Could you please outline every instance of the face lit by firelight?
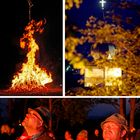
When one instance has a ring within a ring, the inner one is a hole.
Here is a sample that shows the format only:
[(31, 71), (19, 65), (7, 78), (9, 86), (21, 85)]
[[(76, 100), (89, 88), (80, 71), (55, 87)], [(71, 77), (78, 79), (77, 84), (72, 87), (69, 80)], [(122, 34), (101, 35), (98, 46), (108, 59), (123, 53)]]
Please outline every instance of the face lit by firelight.
[(107, 122), (103, 125), (102, 130), (103, 128), (103, 139), (106, 140), (121, 140), (122, 137), (126, 134), (126, 130), (122, 130), (121, 126), (119, 124), (112, 122)]
[(32, 110), (33, 111), (29, 111), (26, 115), (25, 119), (23, 120), (22, 125), (23, 126), (28, 129), (36, 129), (39, 127), (37, 126), (41, 126), (39, 125), (43, 123), (43, 122), (39, 115), (34, 111)]

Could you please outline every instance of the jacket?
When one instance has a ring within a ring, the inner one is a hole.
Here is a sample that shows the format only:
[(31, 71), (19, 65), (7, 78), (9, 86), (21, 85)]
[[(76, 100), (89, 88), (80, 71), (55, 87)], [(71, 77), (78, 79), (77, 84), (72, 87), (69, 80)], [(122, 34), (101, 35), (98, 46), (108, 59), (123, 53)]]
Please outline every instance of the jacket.
[(31, 136), (32, 137), (26, 136), (28, 135), (24, 133), (16, 140), (54, 140), (52, 138), (48, 136), (47, 132), (43, 131), (38, 134)]

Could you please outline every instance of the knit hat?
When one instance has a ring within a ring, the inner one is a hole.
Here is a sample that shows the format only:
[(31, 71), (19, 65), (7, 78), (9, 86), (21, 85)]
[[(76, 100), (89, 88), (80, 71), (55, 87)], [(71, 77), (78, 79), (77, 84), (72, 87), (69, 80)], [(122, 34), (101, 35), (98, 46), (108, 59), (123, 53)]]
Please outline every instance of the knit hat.
[(44, 106), (40, 106), (34, 109), (28, 108), (28, 112), (32, 111), (32, 110), (36, 112), (43, 121), (45, 126), (46, 125), (47, 125), (50, 118), (50, 114), (49, 110), (45, 107)]
[(128, 130), (128, 126), (127, 128), (128, 125), (127, 120), (121, 115), (117, 113), (114, 114), (109, 117), (104, 121), (101, 123), (101, 129), (105, 123), (108, 122), (113, 122), (117, 124), (120, 124), (127, 132)]
[(82, 130), (78, 133), (77, 138), (79, 136), (84, 138), (88, 138), (88, 134), (87, 130)]

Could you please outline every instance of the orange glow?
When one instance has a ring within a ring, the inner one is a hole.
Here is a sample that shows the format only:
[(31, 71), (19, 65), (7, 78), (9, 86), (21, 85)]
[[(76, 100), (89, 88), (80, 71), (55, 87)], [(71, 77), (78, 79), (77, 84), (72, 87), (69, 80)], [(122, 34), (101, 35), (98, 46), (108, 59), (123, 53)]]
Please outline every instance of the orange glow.
[(36, 22), (33, 20), (26, 26), (25, 31), (25, 33), (24, 33), (22, 38), (20, 40), (20, 47), (24, 49), (24, 48), (28, 47), (28, 52), (26, 56), (27, 58), (27, 62), (23, 63), (20, 72), (19, 72), (15, 75), (14, 76), (12, 82), (12, 88), (16, 89), (17, 88), (21, 88), (30, 90), (34, 88), (39, 87), (45, 86), (45, 84), (52, 82), (52, 78), (50, 73), (47, 72), (44, 68), (40, 68), (39, 65), (36, 64), (36, 60), (35, 55), (36, 57), (36, 52), (39, 51), (39, 47), (35, 41), (35, 40), (33, 37), (34, 33), (37, 32), (42, 33), (43, 31), (42, 27), (45, 23), (44, 21)]

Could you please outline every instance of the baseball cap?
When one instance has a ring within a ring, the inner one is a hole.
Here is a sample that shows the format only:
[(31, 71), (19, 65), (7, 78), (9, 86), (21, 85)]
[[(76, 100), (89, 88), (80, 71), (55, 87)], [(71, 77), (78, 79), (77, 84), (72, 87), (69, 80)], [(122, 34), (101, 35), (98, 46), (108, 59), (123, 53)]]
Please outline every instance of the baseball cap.
[(128, 130), (128, 123), (126, 119), (121, 115), (117, 113), (114, 114), (109, 117), (104, 121), (101, 123), (101, 129), (105, 123), (108, 122), (113, 122), (117, 124), (120, 124), (127, 132)]
[(28, 112), (33, 111), (37, 113), (38, 116), (39, 114), (39, 116), (43, 121), (45, 125), (47, 125), (50, 118), (50, 113), (47, 107), (43, 106), (38, 106), (40, 107), (34, 108), (36, 109), (28, 108)]

